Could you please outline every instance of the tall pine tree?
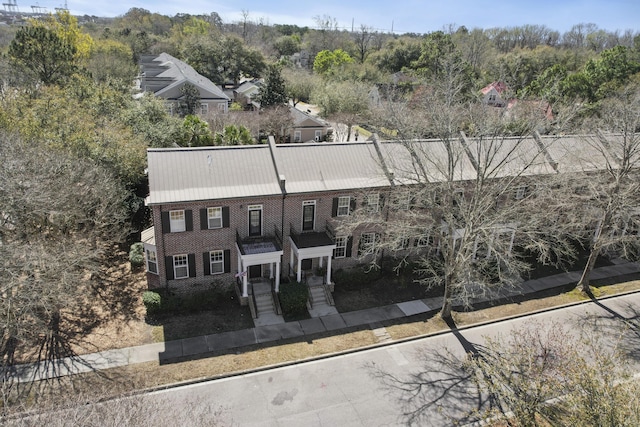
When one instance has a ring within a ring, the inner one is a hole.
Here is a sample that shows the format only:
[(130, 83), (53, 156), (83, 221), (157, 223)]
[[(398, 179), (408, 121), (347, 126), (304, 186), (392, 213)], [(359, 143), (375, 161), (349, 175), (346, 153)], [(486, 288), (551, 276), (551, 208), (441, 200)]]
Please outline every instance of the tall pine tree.
[(264, 84), (261, 88), (258, 96), (258, 100), (260, 103), (262, 109), (275, 106), (287, 104), (288, 100), (284, 80), (281, 74), (281, 69), (279, 65), (275, 64), (271, 64), (267, 68)]

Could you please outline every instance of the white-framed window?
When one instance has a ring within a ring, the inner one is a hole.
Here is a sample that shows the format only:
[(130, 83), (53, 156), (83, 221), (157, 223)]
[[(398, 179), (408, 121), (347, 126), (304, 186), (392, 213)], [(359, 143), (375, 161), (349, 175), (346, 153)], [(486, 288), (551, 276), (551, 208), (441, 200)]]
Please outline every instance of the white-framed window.
[(146, 256), (147, 271), (151, 273), (158, 274), (157, 258), (157, 254), (155, 250), (150, 250), (152, 249), (147, 248), (145, 252)]
[(420, 248), (432, 246), (433, 241), (431, 236), (427, 234), (425, 234), (417, 237), (415, 241), (415, 246)]
[(340, 196), (339, 198), (338, 196), (337, 212), (337, 216), (347, 216), (349, 215), (350, 207), (350, 196)]
[(170, 102), (168, 103), (166, 103), (166, 107), (167, 113), (171, 116), (175, 115), (174, 114), (174, 103)]
[(185, 210), (174, 210), (170, 211), (169, 210), (170, 228), (171, 232), (181, 232), (186, 230), (185, 214)]
[(222, 111), (223, 112), (227, 111), (226, 110), (226, 106), (227, 104), (223, 102), (217, 104), (218, 108), (218, 110)]
[(336, 247), (335, 252), (335, 258), (345, 258), (346, 256), (346, 252), (348, 237), (346, 236), (339, 236), (335, 238)]
[(411, 194), (407, 193), (401, 193), (396, 196), (397, 204), (397, 209), (400, 210), (409, 210), (411, 206), (411, 203), (412, 199)]
[(518, 200), (525, 198), (526, 194), (527, 194), (528, 186), (524, 185), (520, 185), (515, 189), (514, 196), (515, 199)]
[(301, 131), (294, 131), (294, 142), (301, 142)]
[(404, 236), (400, 236), (397, 242), (397, 250), (405, 250), (409, 248), (410, 244), (410, 240), (408, 237)]
[(222, 207), (207, 207), (208, 228), (211, 229), (222, 228), (223, 226), (222, 211)]
[(377, 233), (373, 232), (362, 233), (360, 238), (358, 250), (359, 251), (359, 255), (363, 255), (368, 254), (373, 252), (375, 244), (377, 240)]
[(224, 251), (220, 250), (210, 251), (210, 271), (212, 275), (217, 274), (224, 273)]
[(371, 194), (367, 195), (367, 207), (368, 211), (372, 213), (376, 213), (379, 212), (380, 197), (378, 193), (374, 194)]
[(322, 138), (322, 131), (320, 130), (315, 130), (315, 141), (320, 142)]
[(181, 279), (190, 277), (189, 276), (188, 257), (185, 253), (184, 255), (174, 255), (173, 257), (174, 279)]
[(201, 103), (200, 106), (200, 111), (201, 115), (205, 115), (208, 114), (209, 110), (209, 105), (206, 103)]

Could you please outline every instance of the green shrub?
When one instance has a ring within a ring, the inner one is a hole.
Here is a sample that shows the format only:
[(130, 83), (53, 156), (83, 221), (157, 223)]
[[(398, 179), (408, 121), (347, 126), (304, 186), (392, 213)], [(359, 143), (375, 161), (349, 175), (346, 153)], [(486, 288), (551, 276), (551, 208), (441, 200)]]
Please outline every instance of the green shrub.
[(137, 242), (132, 244), (130, 248), (129, 257), (132, 268), (138, 268), (144, 265), (144, 247), (141, 242)]
[(145, 305), (146, 309), (148, 315), (152, 315), (160, 312), (162, 308), (162, 299), (160, 294), (156, 292), (152, 291), (145, 291), (142, 296), (144, 305)]
[(291, 316), (299, 315), (304, 313), (306, 309), (306, 304), (308, 297), (308, 287), (305, 285), (298, 282), (293, 282), (289, 283), (281, 283), (280, 288), (280, 302), (283, 312)]

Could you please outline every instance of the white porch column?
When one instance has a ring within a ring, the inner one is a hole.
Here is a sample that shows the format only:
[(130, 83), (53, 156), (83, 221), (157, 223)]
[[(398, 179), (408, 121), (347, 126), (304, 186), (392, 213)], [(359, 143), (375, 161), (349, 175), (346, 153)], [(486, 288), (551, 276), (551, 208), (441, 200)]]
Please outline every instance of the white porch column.
[(297, 263), (297, 282), (301, 282), (301, 260), (300, 256), (298, 256)]
[(248, 297), (248, 272), (249, 271), (245, 270), (243, 272), (243, 297)]
[(324, 257), (320, 256), (322, 257), (319, 257), (319, 268), (322, 268), (323, 266), (323, 261)]
[(278, 292), (279, 292), (280, 277), (280, 261), (278, 261), (276, 262), (275, 281), (275, 291)]
[(327, 265), (326, 282), (327, 284), (331, 284), (331, 262), (332, 260), (330, 256), (328, 256), (327, 259)]
[(270, 279), (273, 279), (274, 277), (274, 263), (270, 263)]
[[(291, 270), (293, 267), (294, 258), (294, 254), (293, 247), (290, 252), (290, 256), (289, 269)], [(292, 272), (293, 271), (289, 271), (289, 276)]]

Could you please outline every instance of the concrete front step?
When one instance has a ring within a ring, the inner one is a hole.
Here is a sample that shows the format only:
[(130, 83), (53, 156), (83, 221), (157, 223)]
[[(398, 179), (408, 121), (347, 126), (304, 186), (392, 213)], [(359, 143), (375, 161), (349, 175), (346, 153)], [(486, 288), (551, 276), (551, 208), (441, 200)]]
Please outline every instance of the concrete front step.
[(258, 313), (258, 316), (263, 315), (269, 313), (274, 313), (274, 310), (272, 298), (270, 294), (263, 295), (255, 295), (256, 305), (256, 309)]

